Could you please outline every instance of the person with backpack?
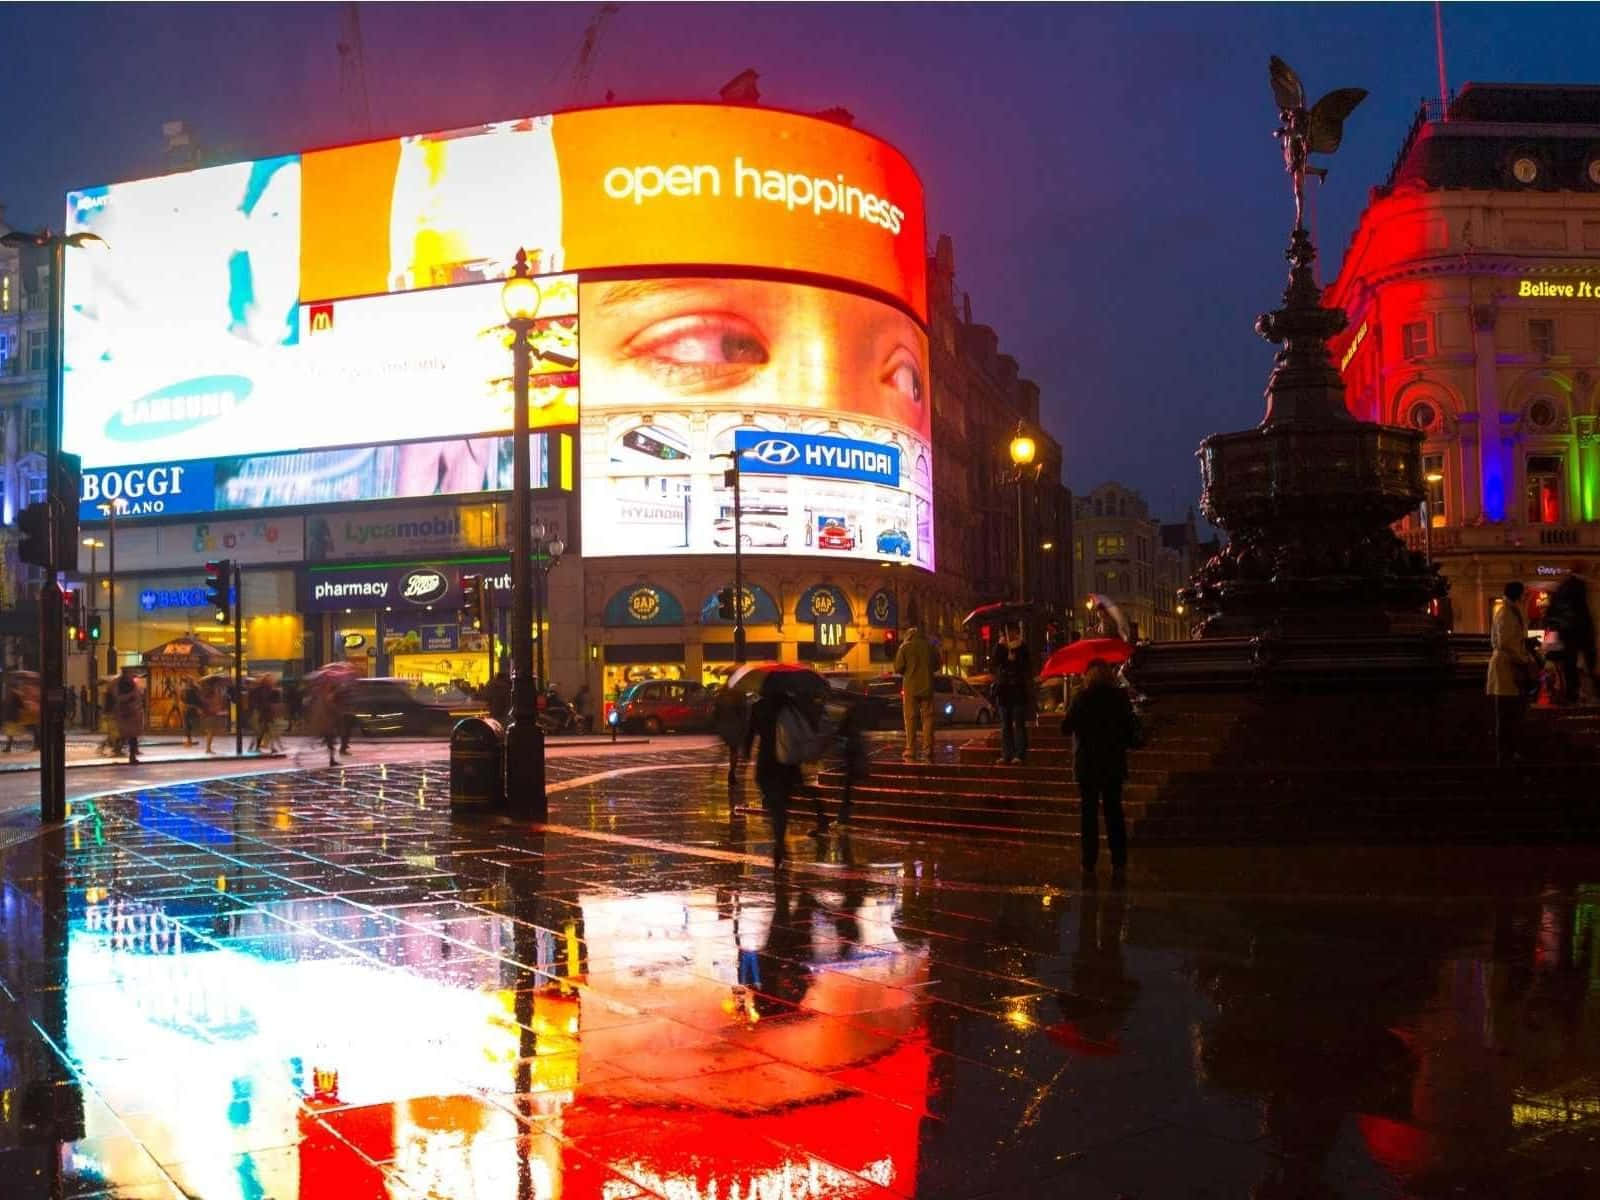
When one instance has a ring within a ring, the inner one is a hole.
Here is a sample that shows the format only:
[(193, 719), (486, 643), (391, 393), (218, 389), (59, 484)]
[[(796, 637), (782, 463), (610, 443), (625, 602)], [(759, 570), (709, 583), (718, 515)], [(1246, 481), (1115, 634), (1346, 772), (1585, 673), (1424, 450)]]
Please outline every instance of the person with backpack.
[(1089, 663), (1085, 674), (1086, 686), (1073, 700), (1060, 729), (1075, 738), (1074, 773), (1080, 792), (1081, 816), (1081, 860), (1085, 875), (1092, 875), (1096, 867), (1099, 846), (1098, 815), (1103, 807), (1114, 882), (1121, 878), (1127, 863), (1126, 834), (1120, 794), (1127, 774), (1127, 751), (1141, 742), (1140, 723), (1125, 690), (1119, 686), (1110, 665), (1100, 658)]
[(773, 832), (773, 865), (776, 870), (784, 865), (789, 802), (803, 782), (802, 764), (820, 755), (817, 730), (796, 698), (781, 691), (765, 691), (752, 707), (742, 755), (747, 759), (758, 738), (760, 743), (755, 760), (755, 777), (762, 796), (762, 803)]

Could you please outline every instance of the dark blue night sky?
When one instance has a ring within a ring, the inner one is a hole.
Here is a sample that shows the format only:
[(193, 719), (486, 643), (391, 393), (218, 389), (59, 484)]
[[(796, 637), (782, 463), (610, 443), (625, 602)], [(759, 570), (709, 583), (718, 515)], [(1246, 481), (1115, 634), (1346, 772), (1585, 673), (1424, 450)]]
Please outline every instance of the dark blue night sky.
[[(747, 66), (758, 71), (764, 101), (801, 111), (841, 105), (907, 152), (927, 184), (930, 232), (954, 235), (960, 286), (1045, 395), (1046, 424), (1066, 447), (1069, 484), (1078, 491), (1113, 477), (1142, 488), (1162, 515), (1180, 512), (1199, 487), (1191, 451), (1204, 434), (1256, 423), (1271, 349), (1250, 330), (1256, 314), (1277, 302), (1290, 207), (1276, 142), (1266, 63), (1277, 52), (1299, 71), (1313, 97), (1335, 86), (1365, 86), (1372, 94), (1347, 125), (1345, 145), (1312, 209), (1330, 278), (1370, 186), (1383, 181), (1422, 95), (1437, 92), (1432, 5), (625, 5), (603, 34), (586, 92), (571, 94), (572, 64), (594, 5), (361, 5), (361, 11), (374, 134), (417, 132), (601, 100), (713, 99), (719, 86)], [(5, 68), (0, 74), (0, 197), (12, 226), (59, 225), (65, 190), (161, 171), (162, 121), (184, 119), (203, 144), (242, 157), (360, 139), (339, 92), (339, 5), (0, 5)], [(1445, 5), (1449, 81), (1600, 82), (1600, 17), (1586, 5)]]

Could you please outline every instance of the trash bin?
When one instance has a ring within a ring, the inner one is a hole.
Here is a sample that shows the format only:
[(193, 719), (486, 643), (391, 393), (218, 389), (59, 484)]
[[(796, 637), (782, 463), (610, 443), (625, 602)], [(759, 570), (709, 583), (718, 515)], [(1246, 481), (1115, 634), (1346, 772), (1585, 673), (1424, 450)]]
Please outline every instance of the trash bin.
[(470, 717), (455, 724), (450, 740), (450, 798), (452, 811), (475, 812), (499, 811), (505, 808), (504, 777), (505, 734), (502, 725), (494, 719)]

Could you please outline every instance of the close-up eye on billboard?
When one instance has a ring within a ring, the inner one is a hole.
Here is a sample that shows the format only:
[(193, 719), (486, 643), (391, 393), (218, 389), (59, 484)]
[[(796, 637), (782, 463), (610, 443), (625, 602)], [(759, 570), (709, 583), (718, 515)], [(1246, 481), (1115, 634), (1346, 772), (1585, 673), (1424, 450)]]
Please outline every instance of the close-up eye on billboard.
[(711, 553), (732, 549), (735, 538), (732, 490), (723, 482), (730, 454), (740, 455), (742, 518), (738, 536), (747, 550), (906, 561), (933, 567), (927, 340), (917, 323), (895, 307), (845, 292), (777, 281), (696, 277), (589, 283), (581, 288), (585, 343), (584, 396), (581, 442), (586, 554)]
[(733, 545), (714, 459), (747, 433), (798, 437), (794, 464), (777, 451), (749, 460), (750, 545), (932, 563), (922, 193), (910, 164), (887, 143), (830, 121), (739, 106), (661, 105), (562, 113), (232, 164), (69, 193), (67, 231), (97, 233), (105, 247), (73, 253), (66, 277), (64, 444), (92, 471), (152, 473), (181, 467), (193, 490), (186, 504), (224, 508), (424, 495), (502, 486), (495, 462), (512, 422), (511, 359), (500, 288), (518, 249), (527, 250), (541, 293), (533, 334), (533, 428), (573, 430), (588, 407), (580, 459), (595, 475), (584, 515), (606, 524), (585, 546), (591, 553), (710, 552)]

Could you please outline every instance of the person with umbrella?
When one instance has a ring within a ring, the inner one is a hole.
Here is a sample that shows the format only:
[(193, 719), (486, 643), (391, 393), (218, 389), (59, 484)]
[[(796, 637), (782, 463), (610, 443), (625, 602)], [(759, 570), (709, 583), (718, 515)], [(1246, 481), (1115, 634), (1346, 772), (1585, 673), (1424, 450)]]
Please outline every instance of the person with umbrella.
[(121, 740), (127, 744), (130, 765), (138, 764), (138, 740), (145, 722), (144, 703), (144, 682), (136, 676), (132, 667), (125, 666), (113, 686), (114, 709), (116, 727)]
[(333, 662), (304, 677), (303, 682), (309, 694), (308, 727), (312, 736), (324, 744), (329, 754), (330, 766), (337, 766), (337, 752), (348, 749), (348, 728), (350, 719), (346, 711), (348, 686), (352, 679), (360, 675), (359, 670), (347, 662)]
[(1139, 722), (1126, 691), (1119, 686), (1109, 663), (1097, 658), (1088, 664), (1085, 688), (1073, 700), (1061, 727), (1063, 735), (1072, 735), (1075, 741), (1074, 774), (1080, 791), (1082, 867), (1086, 875), (1095, 871), (1099, 847), (1098, 818), (1100, 809), (1104, 808), (1107, 838), (1114, 880), (1121, 877), (1127, 862), (1126, 834), (1121, 803), (1121, 788), (1127, 773), (1127, 751), (1140, 740)]
[(758, 698), (750, 709), (742, 746), (743, 757), (747, 759), (759, 738), (755, 773), (764, 808), (773, 832), (773, 868), (785, 865), (788, 804), (803, 782), (802, 764), (821, 756), (822, 746), (813, 712), (827, 693), (827, 685), (816, 672), (806, 668), (792, 668), (787, 664), (765, 664), (741, 669), (730, 678), (729, 692), (747, 694), (756, 689)]
[(201, 701), (201, 721), (205, 734), (204, 752), (209, 755), (214, 753), (213, 742), (217, 732), (226, 732), (228, 703), (231, 697), (231, 681), (227, 673), (217, 672), (200, 679), (199, 690)]
[(1002, 754), (999, 760), (1001, 764), (1021, 764), (1025, 761), (1028, 748), (1027, 722), (1033, 685), (1032, 660), (1019, 623), (1007, 623), (991, 657), (990, 669), (994, 679), (993, 693), (1001, 715)]

